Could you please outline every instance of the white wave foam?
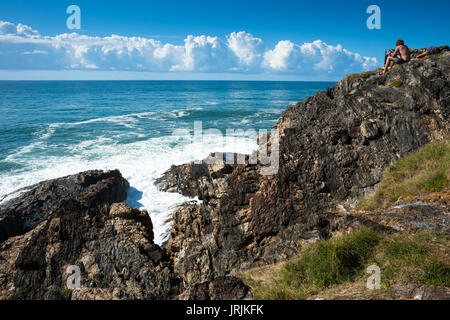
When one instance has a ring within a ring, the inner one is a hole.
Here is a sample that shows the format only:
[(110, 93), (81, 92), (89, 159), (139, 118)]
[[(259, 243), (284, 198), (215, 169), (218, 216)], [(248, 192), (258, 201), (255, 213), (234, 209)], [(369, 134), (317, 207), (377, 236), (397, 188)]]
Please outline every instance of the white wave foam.
[(171, 116), (175, 118), (179, 118), (189, 115), (189, 113), (185, 111), (173, 111), (169, 113), (170, 115)]
[(15, 152), (7, 156), (4, 161), (9, 162), (7, 161), (11, 161), (12, 162), (17, 160), (20, 159), (20, 156), (31, 153), (33, 150), (43, 145), (43, 142), (41, 141), (36, 141), (38, 142), (31, 143), (31, 144), (20, 148)]
[(34, 144), (23, 148), (20, 152), (10, 156), (7, 160), (19, 162), (26, 167), (20, 171), (0, 174), (0, 198), (18, 189), (46, 180), (93, 169), (101, 169), (106, 170), (119, 169), (123, 175), (130, 183), (128, 203), (135, 207), (148, 210), (154, 224), (155, 242), (160, 244), (164, 241), (171, 224), (164, 223), (173, 210), (173, 206), (179, 205), (189, 199), (178, 194), (161, 192), (157, 190), (153, 183), (165, 171), (173, 164), (180, 164), (207, 157), (210, 152), (222, 152), (231, 151), (241, 153), (249, 153), (257, 148), (256, 142), (249, 138), (239, 138), (228, 140), (212, 135), (204, 135), (203, 143), (190, 141), (179, 142), (179, 137), (169, 136), (149, 139), (128, 144), (117, 144), (113, 139), (106, 137), (99, 137), (94, 140), (87, 140), (71, 147), (74, 155), (52, 156), (39, 155), (22, 157), (24, 153), (36, 147)]
[[(102, 122), (106, 122), (118, 124), (130, 128), (134, 128), (134, 124), (140, 119), (151, 119), (158, 120), (162, 117), (167, 116), (177, 118), (185, 116), (190, 114), (185, 110), (173, 110), (169, 111), (155, 111), (138, 113), (134, 113), (116, 116), (111, 116), (95, 118), (76, 122), (67, 122), (53, 123), (49, 125), (47, 132), (39, 138), (43, 139), (47, 138), (53, 134), (57, 128), (64, 126), (76, 126)], [(194, 108), (190, 110), (199, 110), (202, 108), (196, 109)]]
[(18, 197), (28, 191), (30, 189), (25, 188), (21, 188), (23, 189), (16, 190), (8, 194), (6, 194), (2, 196), (0, 196), (0, 204), (5, 203), (9, 201)]
[(114, 123), (128, 127), (132, 127), (129, 123), (129, 122), (134, 123), (132, 122), (136, 122), (136, 117), (140, 115), (141, 114), (127, 114), (129, 115), (112, 116), (97, 118), (81, 121), (77, 122), (65, 123), (55, 123), (50, 125), (50, 128), (55, 128), (63, 126), (74, 126), (81, 125), (90, 124), (98, 122), (107, 122)]

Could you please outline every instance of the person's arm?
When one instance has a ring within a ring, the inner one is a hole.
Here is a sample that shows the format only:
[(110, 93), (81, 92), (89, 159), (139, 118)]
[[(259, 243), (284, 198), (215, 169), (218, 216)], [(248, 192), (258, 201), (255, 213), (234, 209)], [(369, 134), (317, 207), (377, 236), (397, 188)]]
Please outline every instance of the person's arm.
[(396, 48), (393, 54), (392, 53), (392, 57), (396, 57), (399, 53), (399, 47), (396, 47)]

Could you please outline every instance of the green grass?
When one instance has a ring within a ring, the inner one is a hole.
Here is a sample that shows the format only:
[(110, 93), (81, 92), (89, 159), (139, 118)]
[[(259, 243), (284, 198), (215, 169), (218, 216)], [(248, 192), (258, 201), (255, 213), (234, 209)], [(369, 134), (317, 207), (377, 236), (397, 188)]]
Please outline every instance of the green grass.
[(365, 210), (372, 210), (380, 208), (386, 208), (394, 204), (400, 196), (416, 196), (424, 192), (438, 192), (449, 186), (450, 176), (450, 141), (430, 143), (416, 152), (402, 159), (397, 163), (389, 167), (385, 172), (379, 186), (373, 194), (367, 196), (358, 203), (355, 208)]
[(394, 88), (394, 87), (397, 88), (402, 86), (403, 84), (403, 82), (399, 80), (395, 80), (397, 81), (393, 81), (390, 85), (389, 83), (389, 87)]
[(67, 298), (67, 296), (68, 298), (70, 294), (70, 290), (66, 288), (66, 289), (61, 290), (61, 295)]
[(450, 267), (448, 253), (448, 247), (450, 244), (450, 236), (446, 234), (431, 230), (420, 233), (416, 235), (410, 235), (404, 234), (383, 239), (378, 250), (378, 254), (375, 259), (375, 263), (381, 266), (382, 278), (387, 285), (394, 281), (405, 284), (408, 283), (433, 284), (444, 286), (450, 286)]
[(373, 250), (379, 242), (381, 238), (379, 235), (369, 229), (363, 229), (346, 236), (336, 238), (315, 244), (308, 248), (297, 258), (287, 263), (278, 274), (275, 281), (268, 286), (256, 287), (254, 291), (256, 297), (263, 299), (303, 299), (307, 296), (333, 285), (346, 281), (352, 281), (361, 271), (366, 264), (368, 259), (373, 255)]
[[(389, 288), (395, 283), (413, 283), (422, 284), (429, 283), (446, 286), (450, 286), (450, 266), (447, 248), (450, 244), (450, 236), (434, 231), (428, 231), (413, 235), (398, 235), (383, 237), (369, 229), (365, 228), (347, 235), (338, 237), (322, 242), (311, 245), (307, 248), (296, 258), (286, 263), (271, 275), (266, 277), (268, 281), (260, 283), (252, 277), (259, 273), (253, 269), (243, 275), (244, 280), (251, 286), (255, 299), (280, 300), (292, 300), (305, 299), (312, 295), (323, 292), (340, 284), (347, 284), (367, 278), (365, 271), (368, 266), (374, 264), (378, 265), (381, 270), (382, 288)], [(268, 273), (267, 269), (262, 271)]]

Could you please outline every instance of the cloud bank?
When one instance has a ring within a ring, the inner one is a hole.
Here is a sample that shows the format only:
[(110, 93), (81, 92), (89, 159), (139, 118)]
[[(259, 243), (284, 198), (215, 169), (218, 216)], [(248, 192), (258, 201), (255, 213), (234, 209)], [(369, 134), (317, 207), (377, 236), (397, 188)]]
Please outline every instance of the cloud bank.
[(262, 40), (244, 31), (231, 33), (224, 39), (214, 36), (202, 35), (198, 36), (188, 35), (184, 41), (184, 45), (176, 45), (149, 38), (114, 35), (103, 37), (88, 36), (75, 33), (67, 33), (54, 36), (44, 36), (29, 26), (0, 21), (0, 70), (82, 70), (164, 72), (225, 73), (248, 74), (287, 74), (307, 77), (312, 75), (338, 78), (348, 73), (365, 71), (378, 66), (377, 60), (373, 57), (365, 57), (347, 50), (340, 45), (332, 46), (320, 40), (299, 45), (287, 40), (279, 41), (272, 49), (267, 47)]

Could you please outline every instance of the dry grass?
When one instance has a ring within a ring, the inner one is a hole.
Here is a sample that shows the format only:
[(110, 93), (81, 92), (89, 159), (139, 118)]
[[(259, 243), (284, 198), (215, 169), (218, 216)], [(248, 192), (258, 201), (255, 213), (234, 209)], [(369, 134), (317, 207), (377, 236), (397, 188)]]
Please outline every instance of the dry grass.
[(286, 262), (282, 262), (278, 263), (257, 268), (251, 269), (239, 275), (247, 282), (247, 283), (253, 287), (259, 287), (268, 285), (275, 281), (280, 272), (285, 266)]
[(450, 246), (450, 235), (432, 230), (428, 230), (414, 235), (400, 234), (385, 238), (381, 243), (374, 260), (376, 264), (380, 265), (382, 273), (388, 286), (393, 281), (404, 284), (410, 283), (429, 284), (433, 284), (450, 287), (450, 262), (448, 254), (448, 249)]
[(368, 72), (359, 73), (351, 74), (345, 76), (345, 80), (346, 80), (351, 83), (361, 80), (365, 81), (366, 80), (372, 75), (376, 73), (372, 71), (368, 71)]

